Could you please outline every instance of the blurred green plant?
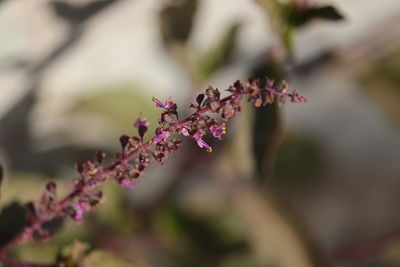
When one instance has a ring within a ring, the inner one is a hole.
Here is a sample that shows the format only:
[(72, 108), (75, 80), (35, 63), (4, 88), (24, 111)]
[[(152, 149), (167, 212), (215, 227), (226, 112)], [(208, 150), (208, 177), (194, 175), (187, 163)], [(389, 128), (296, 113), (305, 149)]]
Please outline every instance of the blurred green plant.
[(160, 24), (161, 34), (163, 38), (164, 44), (168, 47), (176, 43), (186, 43), (189, 37), (192, 30), (196, 11), (199, 5), (198, 0), (173, 0), (168, 3), (162, 10), (160, 14)]
[(374, 99), (391, 120), (393, 122), (398, 125), (400, 121), (400, 108), (399, 104), (400, 98), (400, 49), (398, 48), (369, 63), (367, 67), (360, 70), (360, 74), (358, 76), (362, 85), (369, 96)]
[[(108, 130), (111, 130), (112, 137), (121, 133), (122, 132), (130, 132), (132, 128), (132, 121), (142, 113), (146, 113), (149, 119), (156, 121), (158, 115), (156, 111), (148, 100), (148, 96), (146, 97), (136, 85), (128, 83), (118, 83), (93, 90), (95, 93), (85, 95), (77, 99), (76, 103), (70, 110), (68, 115), (75, 115), (79, 116), (84, 115), (95, 116), (107, 121), (107, 124), (111, 125)], [(150, 130), (154, 130), (154, 126), (150, 126)]]
[(232, 58), (235, 46), (235, 41), (237, 36), (240, 29), (240, 24), (237, 23), (230, 26), (220, 38), (217, 44), (210, 48), (203, 54), (197, 57), (197, 62), (193, 64), (197, 67), (197, 71), (200, 81), (204, 81), (208, 79), (219, 70), (224, 67), (231, 63)]
[(22, 205), (16, 202), (13, 202), (7, 206), (2, 209), (0, 215), (0, 247), (2, 247), (8, 243), (20, 233), (24, 228), (27, 224), (27, 218), (28, 212), (26, 208)]
[(282, 42), (287, 50), (289, 57), (293, 57), (293, 35), (295, 29), (304, 26), (317, 19), (332, 21), (340, 21), (344, 19), (344, 17), (333, 5), (317, 5), (308, 0), (294, 0), (282, 2), (277, 0), (256, 0), (271, 18), (271, 23), (275, 30), (281, 37)]
[(298, 192), (305, 191), (309, 188), (318, 184), (317, 175), (322, 168), (323, 164), (322, 156), (318, 145), (313, 138), (301, 136), (290, 136), (284, 140), (278, 153), (275, 168), (275, 174), (272, 183), (274, 187)]

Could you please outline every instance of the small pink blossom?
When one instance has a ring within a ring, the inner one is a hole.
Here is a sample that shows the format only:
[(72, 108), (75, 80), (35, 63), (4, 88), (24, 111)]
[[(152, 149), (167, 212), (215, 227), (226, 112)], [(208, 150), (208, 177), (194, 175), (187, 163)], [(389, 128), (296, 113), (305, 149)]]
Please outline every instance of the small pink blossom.
[(129, 189), (134, 189), (137, 187), (131, 183), (130, 183), (128, 179), (121, 179), (119, 182), (121, 186), (125, 187)]
[(190, 135), (189, 131), (187, 127), (183, 127), (181, 130), (181, 133), (185, 136), (190, 136)]
[(214, 125), (213, 125), (209, 128), (214, 137), (221, 139), (221, 135), (226, 133), (226, 128), (225, 124), (218, 125), (216, 124)]
[(159, 134), (153, 138), (152, 143), (156, 144), (161, 141), (166, 141), (170, 134), (170, 132), (168, 130), (164, 131), (163, 129), (162, 133)]
[(133, 126), (134, 126), (134, 127), (139, 129), (141, 125), (142, 126), (148, 127), (149, 125), (148, 119), (146, 118), (138, 118), (135, 122)]
[(81, 204), (83, 203), (77, 202), (79, 203), (75, 203), (71, 206), (74, 208), (74, 213), (72, 217), (72, 219), (78, 223), (81, 223), (83, 220), (84, 209), (84, 205)]
[(193, 135), (193, 138), (196, 140), (199, 147), (201, 148), (205, 147), (208, 152), (212, 152), (212, 148), (203, 140), (202, 139), (202, 134), (198, 133), (197, 133)]
[(166, 100), (164, 104), (160, 101), (157, 98), (153, 97), (152, 101), (156, 103), (156, 106), (160, 108), (169, 109), (173, 107), (175, 103), (172, 100), (170, 96), (167, 100)]

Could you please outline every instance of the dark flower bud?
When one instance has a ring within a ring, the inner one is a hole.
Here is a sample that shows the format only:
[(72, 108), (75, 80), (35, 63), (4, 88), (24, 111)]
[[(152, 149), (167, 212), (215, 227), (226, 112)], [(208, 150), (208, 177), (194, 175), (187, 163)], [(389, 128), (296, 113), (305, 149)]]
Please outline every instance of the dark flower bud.
[(129, 138), (130, 140), (129, 136), (125, 135), (123, 135), (119, 138), (121, 145), (124, 150), (125, 148), (129, 142)]
[(54, 182), (49, 182), (48, 184), (47, 182), (46, 188), (48, 192), (52, 194), (56, 194), (56, 183)]
[(81, 174), (85, 171), (85, 161), (80, 161), (82, 162), (77, 162), (75, 165), (76, 170)]
[(26, 206), (26, 207), (28, 211), (31, 216), (36, 216), (36, 211), (35, 204), (31, 201), (27, 203)]
[(163, 132), (161, 127), (157, 127), (155, 130), (155, 134), (158, 135), (162, 134), (162, 132)]
[(233, 86), (235, 89), (237, 93), (242, 92), (243, 90), (243, 86), (240, 80), (237, 80), (233, 85)]
[(220, 92), (218, 89), (218, 88), (214, 90), (214, 92), (216, 99), (218, 99), (219, 101), (221, 93)]
[(140, 127), (139, 125), (138, 132), (140, 137), (143, 138), (144, 134), (147, 132), (148, 128), (146, 126), (142, 125)]
[(140, 173), (141, 172), (145, 169), (145, 166), (143, 165), (139, 165), (137, 169)]
[(197, 104), (198, 102), (198, 104), (200, 108), (201, 104), (203, 101), (205, 97), (205, 95), (203, 94), (199, 94), (196, 99)]
[(106, 156), (106, 153), (102, 151), (98, 150), (97, 152), (96, 150), (95, 156), (96, 162), (100, 164), (101, 164)]

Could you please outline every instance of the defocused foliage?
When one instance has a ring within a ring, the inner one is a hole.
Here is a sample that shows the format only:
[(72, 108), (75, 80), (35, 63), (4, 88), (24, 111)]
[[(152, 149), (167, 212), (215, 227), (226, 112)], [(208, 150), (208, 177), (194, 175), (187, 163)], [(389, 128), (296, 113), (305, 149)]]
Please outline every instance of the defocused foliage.
[(204, 81), (208, 79), (218, 70), (226, 66), (231, 62), (236, 42), (236, 38), (238, 33), (240, 29), (240, 24), (233, 24), (226, 30), (225, 35), (221, 36), (218, 43), (213, 47), (208, 50), (203, 54), (198, 56), (198, 61), (196, 65), (198, 69), (197, 71), (201, 81)]
[(388, 53), (388, 54), (369, 65), (370, 67), (362, 70), (360, 76), (360, 80), (362, 84), (366, 88), (367, 92), (373, 99), (377, 100), (380, 106), (390, 117), (397, 125), (400, 120), (400, 104), (399, 106), (400, 96), (400, 49), (396, 49), (393, 51)]
[(11, 240), (24, 228), (27, 223), (26, 219), (27, 211), (25, 207), (18, 203), (14, 202), (7, 206), (2, 209), (0, 215), (0, 247), (7, 243), (7, 242)]
[[(118, 136), (122, 133), (133, 134), (133, 122), (142, 114), (146, 114), (146, 116), (150, 121), (154, 122), (158, 119), (158, 115), (157, 111), (152, 104), (151, 98), (140, 93), (140, 90), (136, 90), (136, 86), (129, 84), (117, 84), (95, 90), (94, 93), (83, 96), (77, 100), (75, 106), (70, 109), (70, 115), (75, 116), (93, 116), (106, 121), (110, 126), (107, 130), (111, 132), (110, 136)], [(150, 126), (150, 131), (152, 132), (155, 126), (153, 122)]]
[(197, 0), (174, 0), (169, 2), (166, 7), (162, 11), (160, 15), (160, 23), (162, 36), (164, 41), (167, 46), (176, 42), (179, 43), (185, 43), (188, 39), (190, 35), (192, 29), (196, 11), (199, 4)]
[(278, 188), (284, 188), (284, 190), (293, 190), (297, 191), (305, 190), (313, 186), (318, 185), (318, 174), (322, 169), (324, 164), (319, 145), (313, 138), (297, 136), (288, 136), (282, 144), (279, 152), (277, 156), (275, 175), (273, 179), (272, 184)]
[[(78, 226), (67, 220), (49, 222), (48, 228), (58, 232), (51, 242), (43, 244), (34, 243), (21, 246), (12, 251), (11, 255), (25, 261), (52, 262), (57, 259), (68, 267), (81, 265), (105, 267), (112, 266), (214, 266), (225, 267), (280, 266), (277, 257), (290, 258), (299, 254), (309, 266), (325, 266), (329, 265), (307, 230), (300, 229), (301, 222), (291, 219), (297, 215), (289, 206), (279, 205), (280, 198), (270, 197), (278, 191), (284, 198), (288, 195), (297, 197), (311, 192), (324, 182), (325, 155), (322, 146), (312, 134), (292, 132), (281, 122), (281, 111), (277, 105), (268, 105), (255, 112), (243, 106), (246, 117), (237, 120), (230, 130), (244, 131), (239, 135), (232, 131), (216, 148), (212, 154), (183, 150), (168, 169), (149, 171), (136, 191), (123, 190), (111, 182), (106, 184), (104, 190), (107, 200), (97, 211), (86, 216), (83, 224)], [(35, 62), (25, 58), (29, 78), (24, 87), (27, 93), (6, 115), (0, 131), (2, 151), (6, 157), (7, 183), (2, 182), (4, 169), (0, 163), (1, 206), (0, 221), (0, 246), (9, 240), (24, 226), (26, 210), (22, 203), (40, 198), (45, 179), (58, 179), (59, 188), (67, 189), (71, 181), (58, 178), (72, 176), (73, 162), (93, 157), (86, 152), (99, 148), (77, 142), (76, 146), (45, 150), (37, 149), (31, 129), (31, 118), (39, 104), (38, 91), (46, 85), (46, 77), (51, 75), (53, 64), (91, 39), (86, 37), (97, 24), (104, 23), (108, 11), (127, 1), (109, 0), (46, 1), (46, 9), (57, 24), (67, 25), (64, 37)], [(218, 76), (231, 68), (236, 70), (245, 67), (236, 78), (244, 80), (248, 76), (264, 79), (267, 75), (279, 81), (292, 77), (294, 67), (300, 69), (293, 54), (296, 31), (313, 23), (343, 21), (345, 16), (331, 4), (318, 5), (317, 1), (299, 1), (257, 0), (258, 6), (265, 14), (265, 24), (272, 29), (271, 45), (263, 47), (257, 58), (250, 58), (244, 53), (237, 57), (239, 37), (254, 20), (232, 20), (212, 44), (198, 52), (192, 42), (199, 19), (210, 19), (198, 12), (206, 1), (190, 0), (170, 0), (157, 5), (156, 19), (159, 29), (162, 52), (182, 70), (184, 78), (175, 81), (181, 98), (188, 97), (212, 83), (226, 78)], [(119, 81), (94, 88), (82, 88), (82, 92), (64, 115), (68, 122), (87, 121), (76, 128), (74, 123), (66, 126), (80, 135), (81, 131), (93, 131), (102, 138), (100, 145), (111, 151), (118, 145), (117, 137), (123, 133), (133, 135), (132, 123), (140, 114), (150, 119), (151, 133), (160, 115), (146, 92), (152, 85), (151, 79), (147, 85)], [(360, 79), (367, 95), (374, 99), (398, 124), (400, 116), (399, 100), (400, 76), (400, 50), (396, 49), (382, 58), (376, 59), (361, 71)], [(372, 261), (356, 266), (387, 266), (383, 262), (397, 266), (399, 261), (398, 241), (390, 243), (390, 249)], [(334, 212), (324, 211), (322, 221), (343, 219), (336, 214), (343, 211), (333, 202)], [(56, 137), (66, 143), (70, 140), (61, 132)], [(326, 236), (317, 238), (330, 240), (336, 233), (328, 232)], [(157, 187), (150, 194), (146, 186)], [(204, 206), (194, 204), (196, 196)], [(340, 237), (354, 231), (345, 229)], [(186, 110), (188, 102), (178, 107)], [(190, 189), (204, 187), (196, 193)], [(129, 35), (132, 24), (125, 29)], [(245, 40), (250, 47), (253, 40)], [(95, 127), (95, 122), (100, 122), (101, 127)], [(116, 141), (109, 144), (107, 137)], [(152, 185), (146, 179), (156, 180)], [(230, 157), (240, 160), (230, 162)], [(239, 166), (245, 162), (247, 169)], [(238, 135), (246, 140), (237, 140)], [(309, 102), (318, 103), (315, 98)], [(136, 79), (128, 76), (129, 81)]]

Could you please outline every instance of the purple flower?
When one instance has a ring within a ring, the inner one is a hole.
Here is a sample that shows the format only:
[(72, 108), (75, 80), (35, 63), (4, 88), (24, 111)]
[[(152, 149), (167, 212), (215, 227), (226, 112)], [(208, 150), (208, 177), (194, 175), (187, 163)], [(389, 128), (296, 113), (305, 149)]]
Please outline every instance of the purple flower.
[(181, 133), (185, 136), (190, 136), (190, 135), (189, 131), (187, 127), (183, 127), (181, 130)]
[(167, 100), (166, 100), (164, 104), (156, 98), (154, 97), (153, 96), (152, 101), (156, 103), (156, 106), (160, 108), (169, 109), (173, 107), (175, 103), (172, 100), (170, 96)]
[(199, 147), (202, 148), (206, 148), (207, 152), (212, 152), (212, 148), (203, 140), (202, 139), (202, 134), (198, 133), (197, 133), (193, 135), (194, 139), (196, 140)]
[(166, 131), (162, 130), (162, 132), (154, 137), (152, 141), (152, 143), (156, 144), (161, 141), (166, 141), (170, 134), (170, 133), (167, 129)]
[(128, 179), (121, 179), (119, 182), (120, 185), (129, 189), (134, 189), (137, 187), (131, 183), (130, 183)]
[(73, 213), (72, 218), (75, 222), (80, 223), (83, 221), (84, 205), (82, 203), (78, 202), (79, 203), (75, 203), (71, 206), (74, 208), (74, 215)]
[(134, 126), (134, 127), (139, 129), (141, 125), (142, 126), (148, 127), (149, 125), (148, 119), (146, 118), (138, 118), (135, 122), (133, 126)]
[(279, 103), (280, 106), (284, 104), (285, 104), (286, 100), (286, 95), (282, 94), (281, 94), (278, 99)]
[(214, 124), (216, 125), (213, 125), (209, 128), (214, 137), (221, 139), (221, 135), (226, 133), (226, 127), (224, 123), (220, 125)]

